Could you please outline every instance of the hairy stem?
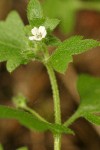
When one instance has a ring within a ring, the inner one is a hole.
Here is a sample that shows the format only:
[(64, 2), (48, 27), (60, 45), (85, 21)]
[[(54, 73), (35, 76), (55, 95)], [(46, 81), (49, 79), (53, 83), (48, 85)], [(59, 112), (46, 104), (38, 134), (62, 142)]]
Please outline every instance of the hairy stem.
[(57, 83), (56, 79), (55, 74), (51, 66), (50, 65), (46, 65), (47, 70), (49, 75), (52, 88), (53, 94), (54, 104), (55, 118), (55, 123), (60, 124), (61, 124), (61, 114), (60, 105), (60, 101), (58, 89)]
[[(55, 121), (56, 124), (61, 124), (61, 115), (60, 104), (60, 100), (58, 88), (56, 77), (53, 69), (50, 64), (45, 64), (46, 67), (49, 75), (50, 80), (53, 93), (54, 107)], [(61, 134), (55, 134), (54, 137), (54, 150), (60, 150), (61, 146)]]
[(61, 148), (61, 134), (58, 134), (54, 135), (54, 150), (60, 150)]

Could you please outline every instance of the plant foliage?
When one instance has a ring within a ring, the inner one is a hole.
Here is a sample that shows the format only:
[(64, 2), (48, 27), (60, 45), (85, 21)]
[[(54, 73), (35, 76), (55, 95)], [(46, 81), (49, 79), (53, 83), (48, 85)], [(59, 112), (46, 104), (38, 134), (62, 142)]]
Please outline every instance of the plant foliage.
[(62, 125), (53, 124), (39, 120), (37, 117), (32, 114), (29, 113), (21, 110), (8, 107), (4, 106), (0, 106), (0, 118), (2, 119), (6, 118), (4, 119), (14, 119), (18, 120), (21, 124), (32, 130), (40, 131), (44, 132), (42, 131), (50, 130), (51, 132), (60, 133), (68, 133), (73, 134), (73, 132), (69, 129), (68, 129)]
[(94, 124), (99, 125), (100, 125), (100, 78), (96, 78), (88, 75), (80, 75), (78, 79), (78, 85), (77, 83), (78, 90), (80, 97), (80, 104), (78, 108), (75, 113), (76, 114), (73, 114), (71, 118), (69, 118), (68, 122), (66, 121), (65, 125), (68, 126), (71, 124), (77, 119), (81, 117), (85, 118), (85, 119)]
[(78, 89), (80, 96), (81, 101), (78, 111), (81, 116), (85, 118), (91, 122), (95, 124), (100, 125), (100, 115), (99, 117), (100, 109), (100, 78), (90, 77), (92, 76), (86, 75), (82, 75), (79, 77), (78, 84)]
[(100, 43), (98, 41), (90, 39), (83, 39), (83, 37), (81, 36), (76, 36), (72, 37), (68, 39), (61, 43), (51, 56), (49, 60), (50, 64), (51, 63), (53, 68), (57, 71), (63, 73), (66, 71), (66, 67), (67, 68), (69, 63), (72, 62), (72, 56), (78, 54), (82, 53), (88, 50), (89, 49), (99, 46)]
[[(17, 13), (15, 12), (11, 12), (6, 20), (7, 21), (4, 21), (0, 22), (0, 62), (5, 61), (7, 61), (7, 68), (9, 72), (12, 72), (17, 67), (21, 64), (25, 64), (30, 58), (28, 57), (27, 59), (27, 53), (24, 53), (24, 51), (28, 49), (28, 45), (26, 39), (23, 28), (24, 28), (24, 25), (21, 19)], [(30, 53), (33, 53), (33, 51), (30, 51)]]

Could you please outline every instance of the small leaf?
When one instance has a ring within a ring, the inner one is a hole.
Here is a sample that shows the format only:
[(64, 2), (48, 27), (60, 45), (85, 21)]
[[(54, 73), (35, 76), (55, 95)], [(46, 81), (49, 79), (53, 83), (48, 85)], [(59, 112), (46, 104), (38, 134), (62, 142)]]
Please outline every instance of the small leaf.
[[(24, 63), (24, 59), (23, 57), (23, 62), (21, 58), (17, 58), (17, 55), (15, 59), (15, 56), (14, 58), (10, 58), (12, 59), (8, 61), (7, 62), (6, 66), (8, 71), (11, 72), (15, 70), (15, 67), (16, 69), (19, 65), (20, 67), (20, 64), (26, 64)], [(20, 59), (20, 60), (19, 61), (19, 59)]]
[(31, 33), (32, 27), (31, 25), (26, 25), (24, 28), (25, 35), (29, 37)]
[(69, 129), (65, 127), (62, 125), (52, 124), (48, 122), (45, 122), (40, 120), (35, 116), (34, 115), (24, 111), (8, 107), (4, 106), (0, 106), (0, 118), (3, 119), (15, 119), (21, 123), (23, 125), (28, 128), (32, 130), (40, 131), (44, 132), (42, 131), (50, 130), (51, 132), (60, 133), (68, 133), (72, 134), (73, 132)]
[(60, 39), (59, 39), (53, 35), (47, 35), (46, 39), (45, 40), (46, 45), (51, 46), (59, 46), (61, 43)]
[(45, 20), (43, 16), (43, 12), (40, 4), (38, 0), (30, 0), (29, 5), (28, 3), (28, 8), (27, 12), (29, 23), (33, 26), (38, 26), (42, 24)]
[(85, 119), (94, 124), (99, 125), (100, 125), (100, 114), (99, 116), (100, 110), (100, 78), (92, 77), (88, 75), (80, 75), (78, 79), (78, 90), (80, 97), (80, 104), (78, 108), (74, 114), (63, 124), (67, 127), (72, 124), (75, 120), (81, 117), (85, 118)]
[(46, 29), (50, 29), (52, 31), (57, 27), (60, 22), (61, 21), (57, 19), (53, 19), (47, 18), (46, 19), (43, 25), (44, 27), (45, 25)]
[(79, 115), (85, 118), (89, 121), (98, 125), (100, 125), (100, 116), (97, 116), (96, 113), (100, 113), (100, 78), (92, 77), (88, 75), (80, 75), (78, 81), (78, 89), (81, 101), (80, 105), (77, 111), (77, 113), (81, 114)]
[(80, 75), (78, 81), (78, 89), (81, 101), (80, 106), (80, 111), (82, 108), (82, 112), (84, 109), (84, 113), (86, 111), (93, 113), (99, 113), (100, 111), (100, 78), (94, 77), (87, 75)]
[(59, 46), (51, 56), (49, 60), (48, 60), (49, 62), (55, 70), (61, 73), (63, 73), (66, 71), (66, 67), (67, 68), (69, 63), (72, 62), (72, 56), (78, 54), (82, 53), (88, 50), (89, 49), (99, 46), (100, 44), (98, 41), (90, 39), (83, 39), (83, 37), (79, 36), (76, 36), (72, 37), (67, 40), (66, 40), (60, 45)]
[(34, 55), (32, 50), (30, 50), (30, 54), (31, 52), (33, 56), (32, 55), (30, 59), (30, 57), (27, 57), (27, 53), (23, 53), (26, 51), (28, 51), (29, 48), (28, 43), (28, 37), (26, 40), (25, 34), (23, 29), (24, 27), (24, 25), (21, 19), (18, 14), (18, 13), (13, 11), (13, 12), (10, 13), (7, 18), (6, 21), (4, 21), (0, 22), (0, 62), (5, 61), (7, 61), (7, 68), (9, 72), (11, 72), (15, 69), (21, 64), (25, 64), (31, 60), (32, 58), (33, 57), (34, 59)]

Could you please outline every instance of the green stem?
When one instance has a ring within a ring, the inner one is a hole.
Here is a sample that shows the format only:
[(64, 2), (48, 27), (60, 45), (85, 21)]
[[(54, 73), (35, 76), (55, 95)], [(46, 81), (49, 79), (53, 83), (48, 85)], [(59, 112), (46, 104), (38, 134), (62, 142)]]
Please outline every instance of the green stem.
[(61, 134), (58, 134), (54, 135), (54, 150), (60, 150), (61, 148)]
[(36, 112), (32, 109), (27, 106), (23, 108), (25, 109), (25, 110), (29, 112), (35, 116), (40, 120), (46, 122), (48, 122)]
[[(55, 123), (57, 124), (61, 124), (61, 115), (60, 102), (60, 98), (59, 93), (58, 86), (55, 74), (53, 69), (51, 65), (47, 63), (47, 61), (49, 57), (49, 53), (45, 45), (44, 46), (44, 55), (45, 53), (44, 57), (44, 61), (43, 62), (47, 70), (49, 76), (52, 89), (53, 94), (54, 106)], [(59, 134), (54, 134), (54, 150), (60, 150), (61, 148), (61, 134), (57, 133)]]
[(76, 112), (72, 115), (73, 116), (69, 118), (64, 124), (64, 126), (69, 127), (79, 116), (79, 114), (80, 113)]
[[(61, 124), (61, 115), (60, 104), (60, 100), (58, 88), (56, 77), (53, 69), (50, 65), (51, 64), (45, 64), (46, 67), (49, 75), (50, 80), (53, 93), (54, 107), (55, 121), (55, 123), (60, 124)], [(61, 146), (61, 134), (55, 134), (54, 137), (54, 150), (60, 150)]]
[(61, 114), (60, 105), (60, 101), (58, 89), (57, 83), (54, 71), (51, 66), (47, 64), (46, 66), (50, 79), (53, 93), (54, 104), (55, 118), (55, 123), (60, 124), (61, 124)]
[[(50, 64), (45, 64), (46, 67), (49, 75), (52, 89), (53, 93), (54, 107), (55, 121), (56, 124), (61, 124), (61, 115), (60, 104), (60, 100), (58, 88), (56, 77), (53, 69)], [(61, 146), (61, 134), (55, 134), (54, 137), (54, 150), (60, 150)]]

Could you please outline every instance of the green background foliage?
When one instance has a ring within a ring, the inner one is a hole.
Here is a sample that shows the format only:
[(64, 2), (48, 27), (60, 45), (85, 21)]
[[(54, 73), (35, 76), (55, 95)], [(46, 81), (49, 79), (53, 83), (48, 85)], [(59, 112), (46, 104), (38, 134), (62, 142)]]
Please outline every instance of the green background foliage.
[(100, 2), (99, 0), (97, 1), (93, 0), (95, 1), (91, 1), (87, 2), (89, 1), (75, 0), (61, 0), (63, 1), (59, 0), (47, 0), (42, 3), (42, 4), (44, 12), (45, 15), (49, 17), (55, 18), (59, 18), (61, 20), (60, 27), (60, 28), (64, 35), (65, 33), (68, 34), (71, 32), (73, 32), (75, 25), (76, 21), (76, 17), (77, 13), (81, 10), (89, 10), (100, 11)]

